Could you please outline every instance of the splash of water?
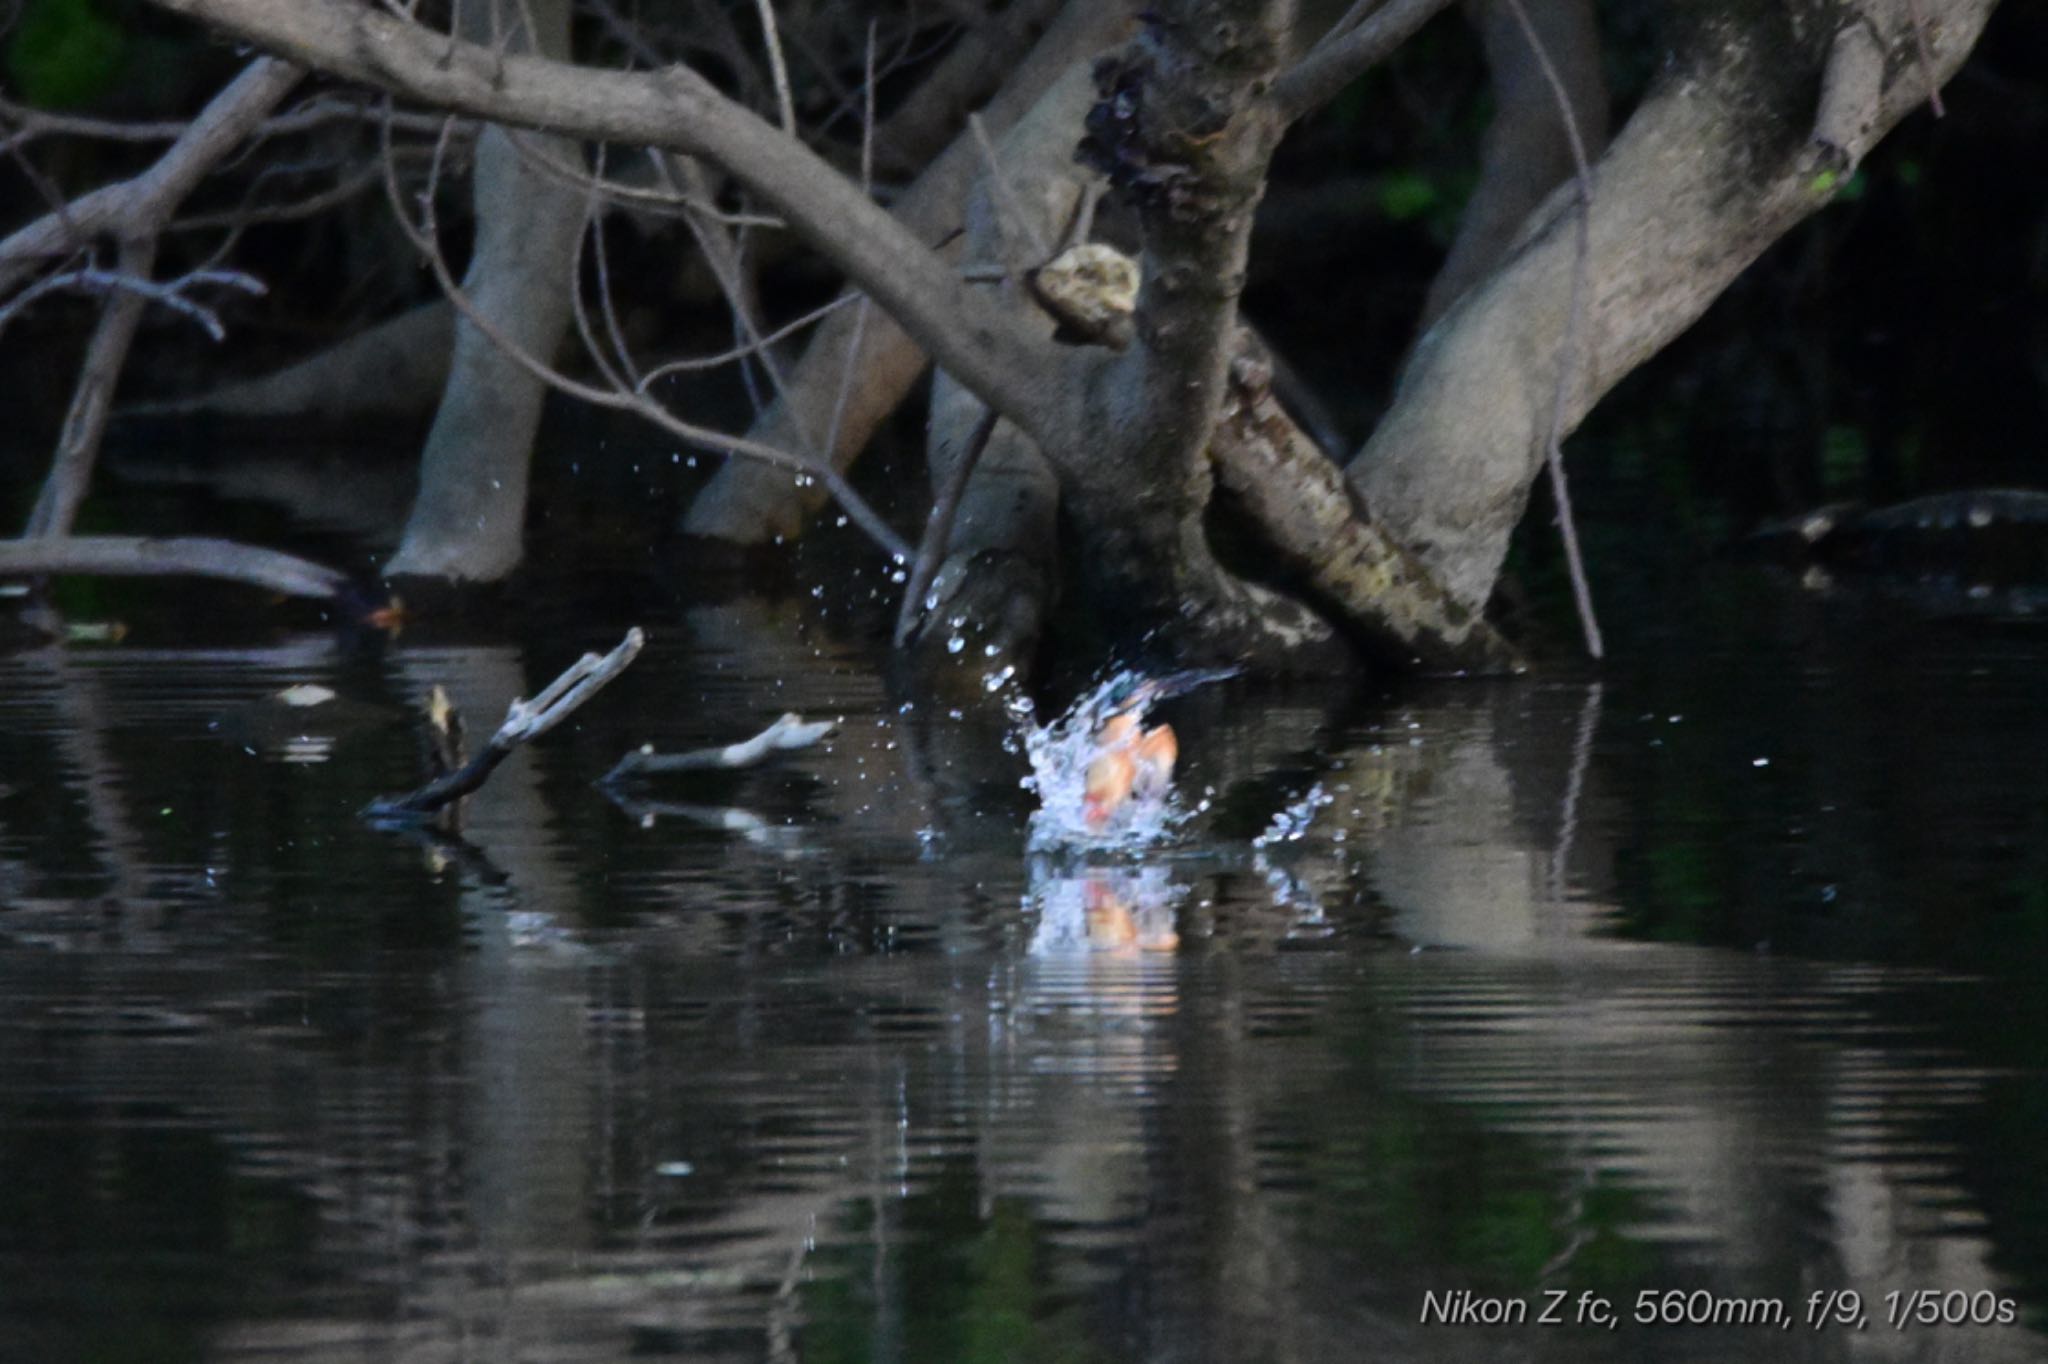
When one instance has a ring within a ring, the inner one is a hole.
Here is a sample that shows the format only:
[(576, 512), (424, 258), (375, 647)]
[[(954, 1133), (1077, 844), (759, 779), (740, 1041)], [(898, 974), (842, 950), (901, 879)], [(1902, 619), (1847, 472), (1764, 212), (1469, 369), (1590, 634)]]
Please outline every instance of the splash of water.
[(1086, 769), (1102, 751), (1098, 731), (1112, 715), (1129, 712), (1142, 722), (1152, 703), (1228, 673), (1181, 674), (1155, 679), (1129, 669), (1115, 673), (1079, 698), (1063, 715), (1041, 726), (1029, 698), (1013, 694), (1008, 706), (1032, 771), (1021, 782), (1038, 796), (1041, 808), (1030, 819), (1031, 846), (1136, 847), (1154, 843), (1170, 835), (1188, 814), (1169, 788), (1154, 798), (1129, 798), (1101, 825), (1091, 825), (1085, 814)]

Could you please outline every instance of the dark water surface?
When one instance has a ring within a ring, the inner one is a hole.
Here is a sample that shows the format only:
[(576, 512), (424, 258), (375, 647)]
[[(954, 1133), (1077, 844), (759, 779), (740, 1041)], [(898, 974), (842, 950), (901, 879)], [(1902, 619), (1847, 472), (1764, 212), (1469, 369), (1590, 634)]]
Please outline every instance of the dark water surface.
[[(0, 1358), (27, 1360), (994, 1360), (2038, 1359), (2048, 1355), (2048, 1000), (2048, 634), (2020, 623), (1899, 621), (1732, 581), (1702, 594), (1667, 636), (1644, 635), (1605, 676), (1345, 693), (1228, 683), (1174, 704), (1193, 819), (1174, 847), (1109, 863), (1027, 850), (1021, 768), (994, 722), (901, 703), (819, 602), (513, 616), (516, 633), (458, 643), (415, 629), (381, 650), (221, 623), (205, 648), (148, 637), (0, 656)], [(583, 648), (608, 646), (636, 619), (654, 642), (612, 692), (496, 774), (454, 844), (372, 831), (353, 812), (419, 774), (410, 709), (444, 682), (478, 734)], [(784, 709), (844, 717), (839, 738), (768, 771), (649, 787), (623, 805), (590, 785), (629, 746), (681, 748), (741, 738)], [(1424, 1322), (1456, 1290), (1531, 1306), (1521, 1328)], [(1885, 1295), (1952, 1291), (1931, 1312), (2014, 1323), (1890, 1326)], [(307, 681), (342, 694), (335, 706), (282, 715), (261, 698)], [(1555, 1289), (1566, 1321), (1605, 1299), (1619, 1329), (1532, 1323)], [(1808, 1324), (1843, 1291), (1858, 1294), (1869, 1325)], [(1288, 807), (1314, 814), (1301, 837), (1258, 839)], [(1678, 1325), (1632, 1323), (1643, 1293)]]

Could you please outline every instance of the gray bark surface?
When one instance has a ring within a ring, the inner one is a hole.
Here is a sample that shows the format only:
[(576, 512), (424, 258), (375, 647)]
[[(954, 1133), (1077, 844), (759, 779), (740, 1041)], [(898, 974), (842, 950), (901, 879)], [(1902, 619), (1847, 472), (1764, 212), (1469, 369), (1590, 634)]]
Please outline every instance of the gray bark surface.
[[(467, 319), (458, 319), (446, 388), (422, 453), (419, 491), (398, 550), (386, 567), (385, 574), (483, 582), (502, 579), (521, 559), (532, 450), (547, 386)], [(479, 137), (474, 172), (476, 239), (463, 287), (481, 314), (527, 354), (549, 358), (559, 346), (569, 323), (575, 258), (588, 211), (584, 194), (529, 164), (507, 128), (492, 126)], [(567, 57), (570, 0), (525, 0), (533, 31), (520, 21), (500, 38), (508, 50)], [(493, 0), (470, 0), (458, 9), (460, 32), (474, 41), (489, 41)], [(574, 164), (581, 152), (570, 139), (530, 136), (541, 157)]]

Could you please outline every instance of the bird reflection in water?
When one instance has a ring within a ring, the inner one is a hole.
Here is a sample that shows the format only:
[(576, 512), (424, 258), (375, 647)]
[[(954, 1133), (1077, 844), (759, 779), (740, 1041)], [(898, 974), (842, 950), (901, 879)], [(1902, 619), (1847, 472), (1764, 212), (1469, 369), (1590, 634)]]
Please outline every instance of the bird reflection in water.
[(1186, 888), (1171, 881), (1164, 867), (1150, 866), (1128, 868), (1091, 866), (1057, 869), (1044, 860), (1033, 860), (1028, 900), (1037, 917), (1030, 948), (1033, 955), (1172, 953), (1179, 947), (1176, 907)]

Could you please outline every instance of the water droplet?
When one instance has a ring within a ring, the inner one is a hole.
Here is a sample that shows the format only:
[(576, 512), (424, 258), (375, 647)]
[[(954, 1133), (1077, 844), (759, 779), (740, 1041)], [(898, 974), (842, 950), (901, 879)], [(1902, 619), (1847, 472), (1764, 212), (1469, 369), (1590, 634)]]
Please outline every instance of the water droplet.
[(964, 638), (958, 635), (954, 635), (947, 640), (946, 647), (949, 654), (959, 654), (964, 648), (966, 642)]

